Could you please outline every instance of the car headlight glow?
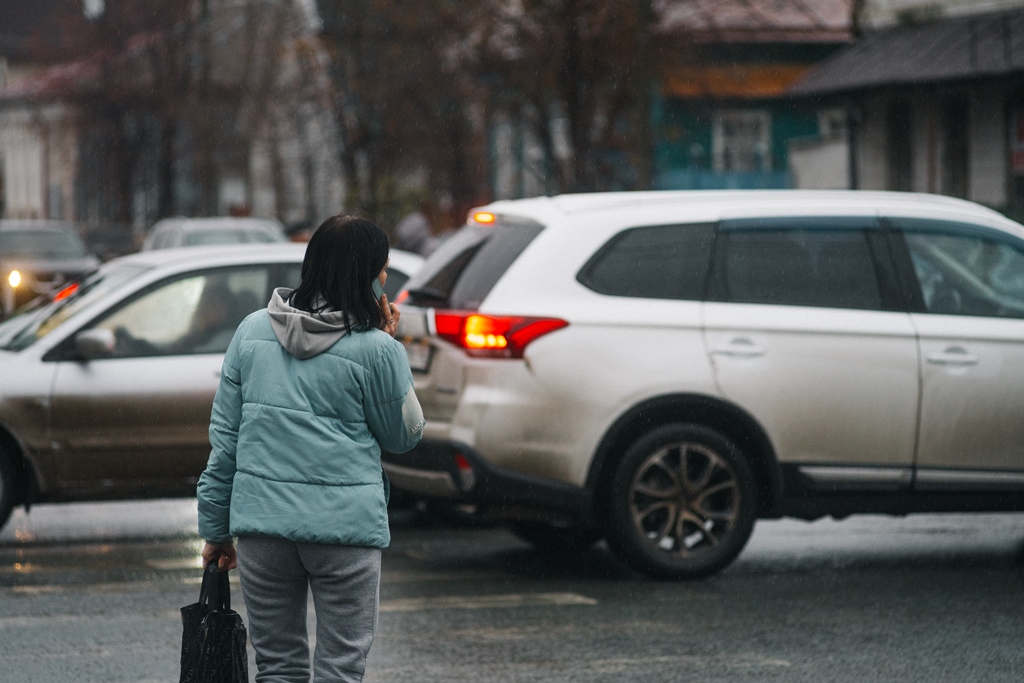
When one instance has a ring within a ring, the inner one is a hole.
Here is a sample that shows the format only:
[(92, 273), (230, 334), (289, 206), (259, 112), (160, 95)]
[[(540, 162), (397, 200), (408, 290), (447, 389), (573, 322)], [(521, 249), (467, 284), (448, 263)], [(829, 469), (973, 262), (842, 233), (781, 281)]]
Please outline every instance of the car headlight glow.
[(11, 287), (16, 288), (21, 284), (22, 278), (20, 271), (14, 270), (9, 273), (8, 281)]

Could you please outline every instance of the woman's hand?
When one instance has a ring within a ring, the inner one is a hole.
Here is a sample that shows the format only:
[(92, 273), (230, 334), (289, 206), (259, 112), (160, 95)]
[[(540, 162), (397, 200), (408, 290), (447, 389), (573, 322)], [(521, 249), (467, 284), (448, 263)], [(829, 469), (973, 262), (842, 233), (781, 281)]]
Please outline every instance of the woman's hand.
[(380, 305), (381, 311), (384, 316), (385, 321), (384, 331), (394, 338), (397, 333), (398, 324), (400, 316), (400, 311), (396, 305), (388, 302), (386, 295), (382, 295), (380, 299)]
[(212, 562), (217, 561), (219, 571), (228, 571), (237, 567), (237, 553), (232, 541), (221, 545), (207, 542), (204, 547), (201, 553), (204, 567), (209, 566)]

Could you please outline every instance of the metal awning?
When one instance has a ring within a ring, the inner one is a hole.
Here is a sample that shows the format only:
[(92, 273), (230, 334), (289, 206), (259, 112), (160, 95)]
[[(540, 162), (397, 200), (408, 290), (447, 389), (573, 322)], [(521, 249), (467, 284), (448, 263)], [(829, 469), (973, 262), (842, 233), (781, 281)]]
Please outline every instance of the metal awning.
[(1014, 73), (1024, 73), (1024, 9), (1003, 12), (947, 19), (924, 23), (899, 26), (863, 35), (854, 45), (840, 51), (820, 64), (790, 89), (789, 94), (796, 96), (827, 95), (887, 86), (933, 83), (958, 80), (998, 77)]

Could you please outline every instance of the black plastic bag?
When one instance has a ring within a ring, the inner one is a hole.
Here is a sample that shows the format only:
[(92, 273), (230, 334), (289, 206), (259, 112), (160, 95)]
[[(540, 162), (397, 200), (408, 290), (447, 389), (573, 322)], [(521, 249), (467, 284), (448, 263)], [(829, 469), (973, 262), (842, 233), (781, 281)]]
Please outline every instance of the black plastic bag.
[(205, 569), (198, 603), (181, 608), (183, 628), (180, 683), (248, 683), (247, 633), (240, 615), (230, 608), (230, 590), (228, 573), (219, 571), (215, 561)]

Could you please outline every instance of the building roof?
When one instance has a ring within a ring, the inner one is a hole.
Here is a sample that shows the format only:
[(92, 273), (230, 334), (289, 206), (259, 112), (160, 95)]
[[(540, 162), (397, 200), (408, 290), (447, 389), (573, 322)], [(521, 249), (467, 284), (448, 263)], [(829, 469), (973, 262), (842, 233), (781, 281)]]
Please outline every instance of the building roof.
[(37, 102), (65, 99), (71, 96), (79, 95), (97, 88), (99, 83), (101, 63), (98, 57), (91, 58), (47, 67), (39, 72), (18, 80), (5, 89), (0, 89), (0, 105), (7, 102), (18, 102), (26, 100)]
[(657, 31), (662, 34), (685, 34), (691, 41), (703, 43), (822, 42), (848, 42), (852, 40), (852, 0), (655, 0), (655, 8), (659, 18)]
[(852, 46), (843, 49), (820, 64), (790, 90), (790, 94), (798, 96), (833, 94), (886, 86), (926, 83), (992, 77), (1024, 72), (1024, 8), (1010, 11), (940, 20), (927, 23), (904, 25), (866, 34)]

